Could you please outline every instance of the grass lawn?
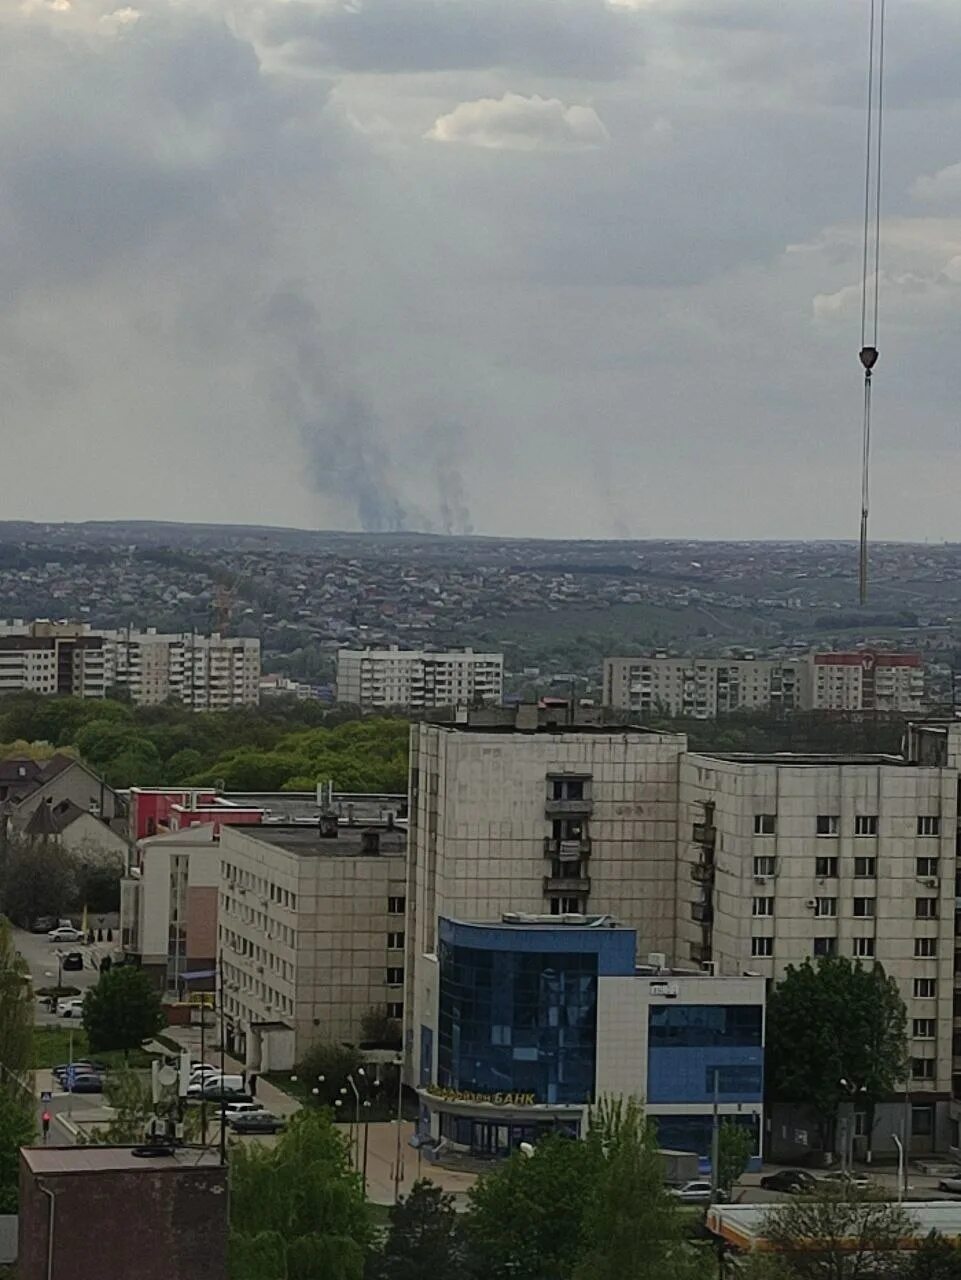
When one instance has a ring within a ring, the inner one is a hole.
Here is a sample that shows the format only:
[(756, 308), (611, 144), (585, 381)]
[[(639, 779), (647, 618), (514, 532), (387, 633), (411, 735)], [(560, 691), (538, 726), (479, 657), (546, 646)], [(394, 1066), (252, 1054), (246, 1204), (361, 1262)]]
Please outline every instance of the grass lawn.
[[(47, 1068), (70, 1061), (71, 1028), (35, 1028), (33, 1036), (34, 1052), (34, 1069)], [(72, 1029), (73, 1060), (85, 1058), (89, 1053), (86, 1033), (80, 1025)], [(125, 1064), (135, 1068), (150, 1067), (154, 1056), (138, 1048), (130, 1052)], [(114, 1050), (95, 1054), (96, 1058), (111, 1067), (122, 1067), (125, 1061), (123, 1051)]]

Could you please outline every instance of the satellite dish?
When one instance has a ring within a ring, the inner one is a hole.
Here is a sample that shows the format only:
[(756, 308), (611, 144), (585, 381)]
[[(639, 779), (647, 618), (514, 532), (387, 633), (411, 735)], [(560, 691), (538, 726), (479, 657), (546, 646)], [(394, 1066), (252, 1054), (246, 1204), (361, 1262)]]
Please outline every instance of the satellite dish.
[(179, 1077), (178, 1071), (173, 1067), (169, 1065), (165, 1065), (159, 1069), (157, 1076), (159, 1083), (164, 1086), (170, 1086), (176, 1083)]

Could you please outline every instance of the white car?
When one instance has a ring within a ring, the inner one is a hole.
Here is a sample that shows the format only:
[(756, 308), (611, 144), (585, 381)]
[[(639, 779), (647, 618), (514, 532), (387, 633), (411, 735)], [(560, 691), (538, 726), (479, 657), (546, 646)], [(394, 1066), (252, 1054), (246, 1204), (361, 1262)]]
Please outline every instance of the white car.
[(262, 1104), (255, 1102), (227, 1102), (220, 1108), (228, 1119), (236, 1115), (247, 1114), (264, 1110)]
[(83, 941), (84, 935), (81, 931), (71, 926), (61, 926), (48, 932), (48, 939), (50, 942), (61, 943), (70, 942), (74, 943)]
[(78, 1018), (82, 1017), (84, 1005), (84, 998), (72, 998), (60, 1002), (57, 1011), (59, 1016), (65, 1018)]
[[(712, 1196), (712, 1185), (710, 1180), (703, 1179), (690, 1181), (678, 1188), (671, 1188), (671, 1194), (681, 1201), (688, 1203), (710, 1203)], [(718, 1191), (716, 1195), (717, 1201), (725, 1198), (722, 1192)]]
[(860, 1191), (864, 1191), (872, 1188), (874, 1184), (869, 1176), (859, 1172), (839, 1171), (822, 1175), (820, 1181), (830, 1187), (854, 1189)]

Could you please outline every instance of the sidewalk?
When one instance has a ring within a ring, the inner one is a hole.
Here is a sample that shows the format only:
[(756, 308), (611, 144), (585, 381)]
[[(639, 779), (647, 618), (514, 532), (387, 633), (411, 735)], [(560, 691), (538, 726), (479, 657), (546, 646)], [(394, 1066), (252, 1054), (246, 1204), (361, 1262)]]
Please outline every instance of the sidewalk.
[[(289, 1094), (278, 1088), (265, 1079), (258, 1077), (256, 1084), (256, 1098), (267, 1110), (280, 1117), (287, 1118), (302, 1108), (300, 1102)], [(188, 1050), (195, 1059), (200, 1060), (201, 1040), (201, 1027), (184, 1027), (168, 1027), (165, 1034)], [(213, 1028), (207, 1027), (205, 1034), (204, 1051), (208, 1062), (219, 1067), (220, 1055), (214, 1044)], [(227, 1072), (233, 1074), (244, 1074), (244, 1063), (225, 1053), (223, 1060)], [(157, 1042), (150, 1042), (146, 1047), (166, 1054), (170, 1054), (170, 1048)]]

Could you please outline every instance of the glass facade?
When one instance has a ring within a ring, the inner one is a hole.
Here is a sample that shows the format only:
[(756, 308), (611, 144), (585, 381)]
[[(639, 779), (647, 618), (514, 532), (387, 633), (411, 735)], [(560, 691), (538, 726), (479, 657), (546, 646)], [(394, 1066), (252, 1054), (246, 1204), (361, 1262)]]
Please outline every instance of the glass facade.
[(597, 1008), (598, 958), (596, 951), (506, 950), (472, 947), (445, 940), (442, 933), (439, 951), (440, 969), (437, 1085), (452, 1089), (480, 1093), (531, 1093), (538, 1104), (569, 1104), (591, 1102), (594, 1097)]
[(650, 1009), (648, 1032), (648, 1100), (653, 1103), (704, 1103), (713, 1101), (716, 1077), (719, 1102), (761, 1102), (763, 1091), (762, 1009), (760, 1005), (696, 1005), (666, 1004)]
[[(703, 1157), (710, 1157), (713, 1121), (711, 1114), (651, 1115), (656, 1128), (660, 1147), (667, 1150), (692, 1151)], [(749, 1129), (754, 1141), (753, 1151), (758, 1154), (760, 1148), (759, 1124), (757, 1117), (745, 1115), (726, 1115), (722, 1117), (724, 1122), (732, 1121)]]

